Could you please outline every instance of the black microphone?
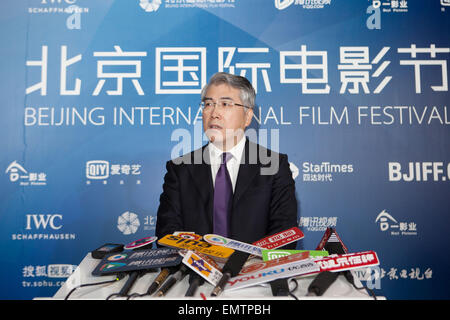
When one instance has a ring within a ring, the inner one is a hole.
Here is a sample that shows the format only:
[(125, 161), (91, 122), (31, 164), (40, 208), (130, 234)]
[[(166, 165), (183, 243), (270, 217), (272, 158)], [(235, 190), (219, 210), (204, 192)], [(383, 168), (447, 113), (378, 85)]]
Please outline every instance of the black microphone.
[(270, 282), (271, 289), (273, 296), (288, 296), (289, 294), (289, 290), (288, 279), (286, 278), (282, 278), (284, 279), (277, 279)]
[[(350, 271), (334, 272), (325, 271), (318, 274), (308, 287), (308, 291), (307, 296), (322, 296), (326, 291), (336, 280), (340, 274), (346, 275), (347, 272), (350, 273)], [(329, 228), (325, 234), (329, 233), (329, 236), (323, 248), (325, 250), (330, 254), (343, 254), (348, 253), (342, 242), (336, 232), (335, 228)], [(346, 276), (347, 280), (349, 278)]]
[[(329, 239), (328, 240), (324, 247), (324, 249), (333, 254), (344, 254), (348, 253), (348, 251), (337, 234), (334, 228), (332, 228), (332, 232)], [(337, 272), (338, 276), (340, 274), (344, 275), (347, 281), (356, 288), (356, 286), (354, 282), (354, 278), (352, 273), (349, 269), (345, 271)]]
[[(148, 270), (138, 270), (131, 272), (131, 273), (128, 278), (124, 285), (118, 294), (120, 296), (127, 296), (129, 291), (139, 277), (148, 272), (153, 272), (156, 270), (154, 269), (150, 269)], [(140, 246), (132, 250), (134, 251), (138, 251), (146, 249), (151, 249), (152, 247), (152, 243), (147, 241), (147, 242), (140, 244)]]
[(243, 266), (247, 260), (250, 254), (245, 252), (239, 251), (236, 250), (229, 258), (222, 269), (222, 277), (216, 286), (212, 291), (211, 296), (218, 296), (224, 289), (227, 283), (230, 278), (236, 276), (241, 270)]
[(128, 293), (131, 288), (136, 281), (142, 274), (142, 272), (137, 271), (133, 271), (129, 276), (127, 280), (122, 288), (118, 294), (120, 296), (127, 296)]
[(324, 249), (330, 254), (343, 254), (347, 253), (342, 244), (338, 241), (334, 242), (330, 236), (330, 240), (325, 244)]
[(178, 270), (178, 266), (174, 267), (170, 267), (162, 268), (159, 274), (152, 283), (149, 287), (146, 293), (146, 294), (150, 295), (154, 293), (169, 276), (174, 273)]
[(201, 276), (196, 273), (191, 271), (189, 279), (189, 283), (190, 285), (185, 295), (186, 297), (190, 297), (194, 296), (199, 286), (203, 285), (205, 280)]
[(339, 276), (339, 272), (333, 272), (326, 271), (319, 273), (311, 283), (308, 288), (308, 291), (307, 296), (322, 296), (325, 292), (337, 278)]
[(189, 270), (184, 264), (180, 266), (179, 270), (166, 281), (158, 291), (156, 294), (157, 297), (163, 296), (174, 286), (176, 282), (183, 280), (183, 279), (187, 274)]
[(106, 255), (114, 253), (122, 252), (125, 245), (121, 244), (106, 243), (100, 247), (92, 251), (91, 250), (91, 254), (92, 258), (97, 259), (103, 259)]

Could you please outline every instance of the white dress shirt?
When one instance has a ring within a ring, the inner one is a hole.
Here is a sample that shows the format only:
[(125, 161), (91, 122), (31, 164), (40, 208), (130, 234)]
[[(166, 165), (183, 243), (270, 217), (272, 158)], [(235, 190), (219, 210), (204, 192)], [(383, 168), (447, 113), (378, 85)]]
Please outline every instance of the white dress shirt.
[[(226, 152), (233, 154), (232, 157), (228, 160), (226, 165), (231, 179), (233, 191), (234, 193), (237, 178), (246, 140), (244, 135), (239, 142), (231, 149)], [(216, 176), (221, 164), (223, 151), (217, 147), (213, 143), (209, 143), (208, 148), (210, 158), (211, 166), (211, 170), (213, 182), (214, 187)]]

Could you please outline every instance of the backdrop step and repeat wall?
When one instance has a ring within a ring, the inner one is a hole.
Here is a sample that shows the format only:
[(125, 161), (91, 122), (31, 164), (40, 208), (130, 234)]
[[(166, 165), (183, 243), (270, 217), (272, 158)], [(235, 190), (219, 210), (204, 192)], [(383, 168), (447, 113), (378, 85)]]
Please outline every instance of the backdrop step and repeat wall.
[(1, 299), (25, 299), (53, 295), (88, 252), (107, 242), (126, 243), (154, 234), (166, 161), (204, 145), (199, 104), (201, 88), (215, 72), (222, 71), (247, 76), (257, 91), (257, 105), (252, 125), (248, 130), (249, 138), (289, 156), (299, 203), (298, 225), (306, 235), (297, 248), (315, 249), (326, 228), (334, 226), (350, 251), (376, 250), (382, 265), (377, 269), (357, 272), (361, 280), (378, 275), (374, 290), (390, 299), (450, 299), (449, 256), (441, 251), (449, 244), (450, 164), (449, 56), (450, 0), (352, 0), (39, 0), (5, 0), (0, 3), (1, 74), (0, 157)]

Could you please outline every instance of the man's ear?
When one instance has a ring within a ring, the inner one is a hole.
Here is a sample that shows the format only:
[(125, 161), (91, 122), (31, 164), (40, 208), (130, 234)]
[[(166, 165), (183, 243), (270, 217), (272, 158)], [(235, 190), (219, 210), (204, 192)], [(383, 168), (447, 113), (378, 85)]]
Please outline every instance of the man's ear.
[(248, 108), (246, 112), (245, 127), (249, 126), (252, 120), (253, 116), (253, 109)]

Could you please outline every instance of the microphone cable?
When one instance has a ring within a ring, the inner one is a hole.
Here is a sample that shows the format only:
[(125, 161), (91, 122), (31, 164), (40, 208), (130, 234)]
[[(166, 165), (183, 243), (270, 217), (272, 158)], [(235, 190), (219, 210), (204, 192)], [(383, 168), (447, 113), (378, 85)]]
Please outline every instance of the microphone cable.
[[(294, 298), (296, 300), (300, 300), (294, 294), (298, 287), (298, 283), (296, 279), (294, 278), (284, 278), (280, 279), (277, 279), (270, 282), (270, 284), (273, 296), (290, 296)], [(291, 290), (289, 288), (289, 284), (291, 280), (295, 283), (295, 287)]]
[(353, 275), (350, 270), (348, 270), (342, 272), (345, 277), (350, 284), (357, 290), (366, 289), (373, 298), (375, 300), (377, 300), (376, 296), (373, 290), (362, 284), (362, 286), (358, 288), (355, 283)]
[(132, 286), (133, 286), (137, 279), (149, 272), (153, 272), (154, 271), (152, 269), (148, 270), (144, 270), (134, 271), (130, 273), (128, 278), (125, 284), (121, 289), (119, 292), (110, 294), (105, 300), (109, 300), (116, 296), (121, 297), (126, 297), (128, 301), (131, 297), (135, 297), (136, 295), (137, 294), (133, 294), (129, 295), (128, 293)]
[(71, 289), (71, 290), (66, 296), (64, 299), (64, 300), (68, 300), (71, 294), (76, 290), (82, 287), (93, 286), (105, 284), (110, 284), (119, 281), (125, 277), (125, 274), (121, 273), (122, 274), (118, 274), (115, 279), (111, 280), (93, 283), (90, 283), (82, 284)]
[(289, 291), (288, 294), (288, 295), (292, 297), (296, 300), (299, 300), (298, 297), (292, 293), (296, 291), (298, 287), (298, 283), (296, 279), (294, 278), (292, 278), (287, 281), (290, 282), (288, 281), (293, 281), (295, 282), (295, 286), (294, 289)]

